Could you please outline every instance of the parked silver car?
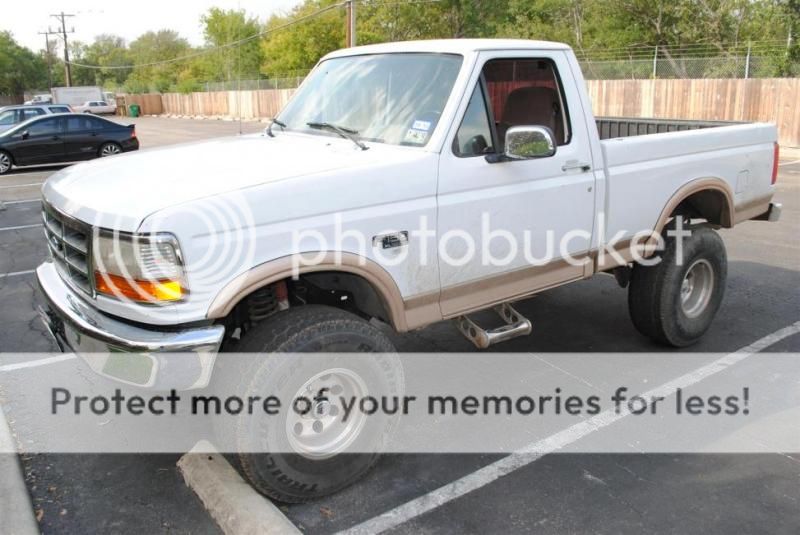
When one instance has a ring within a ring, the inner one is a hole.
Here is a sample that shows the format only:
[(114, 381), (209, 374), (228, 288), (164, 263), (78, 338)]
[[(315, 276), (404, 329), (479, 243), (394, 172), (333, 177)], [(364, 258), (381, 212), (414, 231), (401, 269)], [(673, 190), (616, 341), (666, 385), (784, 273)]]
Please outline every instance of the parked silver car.
[(62, 113), (71, 113), (72, 111), (68, 105), (60, 104), (47, 104), (43, 105), (19, 105), (5, 106), (0, 109), (0, 132), (6, 131), (15, 125), (33, 118), (43, 115)]

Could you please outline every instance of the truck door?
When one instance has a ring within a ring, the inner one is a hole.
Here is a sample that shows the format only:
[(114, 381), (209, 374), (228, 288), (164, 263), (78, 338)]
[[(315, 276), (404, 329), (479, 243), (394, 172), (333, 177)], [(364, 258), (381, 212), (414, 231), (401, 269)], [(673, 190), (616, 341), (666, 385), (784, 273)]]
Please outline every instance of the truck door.
[[(466, 97), (452, 130), (452, 142), (445, 145), (440, 162), (438, 198), (438, 223), (442, 311), (445, 316), (452, 316), (532, 293), (536, 290), (581, 278), (590, 271), (588, 262), (595, 207), (594, 169), (588, 133), (577, 88), (572, 81), (566, 51), (553, 50), (534, 54), (530, 51), (482, 52)], [(535, 159), (506, 161), (497, 157), (503, 153), (506, 132), (513, 126), (545, 126), (553, 132), (557, 146), (555, 155)]]

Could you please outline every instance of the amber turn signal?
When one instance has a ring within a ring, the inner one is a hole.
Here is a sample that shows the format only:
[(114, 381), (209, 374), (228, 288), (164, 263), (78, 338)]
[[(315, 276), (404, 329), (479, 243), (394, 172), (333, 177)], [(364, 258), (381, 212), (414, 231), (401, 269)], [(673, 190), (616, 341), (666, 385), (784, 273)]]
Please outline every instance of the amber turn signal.
[(165, 302), (181, 300), (185, 293), (179, 281), (170, 279), (151, 281), (133, 280), (111, 274), (94, 271), (97, 292), (119, 298), (125, 298), (140, 302)]

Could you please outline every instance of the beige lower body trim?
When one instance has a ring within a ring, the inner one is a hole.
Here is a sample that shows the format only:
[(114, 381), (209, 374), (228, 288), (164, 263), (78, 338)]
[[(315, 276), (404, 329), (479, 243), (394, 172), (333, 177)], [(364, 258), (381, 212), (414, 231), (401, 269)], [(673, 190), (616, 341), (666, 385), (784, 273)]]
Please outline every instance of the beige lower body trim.
[(770, 195), (744, 203), (736, 207), (735, 214), (735, 224), (737, 224), (757, 217), (763, 214), (769, 210), (770, 204), (773, 196), (771, 193)]
[(550, 288), (585, 278), (585, 264), (591, 264), (590, 257), (586, 254), (578, 257), (579, 266), (564, 260), (557, 260), (542, 266), (532, 266), (505, 273), (492, 277), (444, 288), (441, 293), (441, 309), (444, 319), (484, 309), (503, 302), (520, 299)]
[(431, 293), (414, 296), (405, 300), (404, 302), (406, 326), (408, 330), (418, 329), (439, 321), (443, 319), (439, 302), (441, 297), (439, 292), (431, 292)]

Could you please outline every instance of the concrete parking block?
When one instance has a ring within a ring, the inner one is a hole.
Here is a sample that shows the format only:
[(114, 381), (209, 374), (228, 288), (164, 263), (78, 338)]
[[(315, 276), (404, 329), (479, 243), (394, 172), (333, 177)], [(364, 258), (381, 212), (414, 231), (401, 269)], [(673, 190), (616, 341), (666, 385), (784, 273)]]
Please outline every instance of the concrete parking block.
[(0, 530), (3, 534), (14, 535), (32, 535), (40, 533), (28, 491), (25, 483), (21, 466), (17, 454), (8, 452), (16, 452), (15, 444), (3, 411), (0, 406), (0, 517), (1, 521)]
[(178, 465), (188, 486), (196, 493), (208, 511), (226, 535), (288, 535), (301, 533), (293, 523), (271, 502), (256, 492), (216, 450), (213, 445), (206, 441), (200, 441), (193, 449), (179, 460)]

